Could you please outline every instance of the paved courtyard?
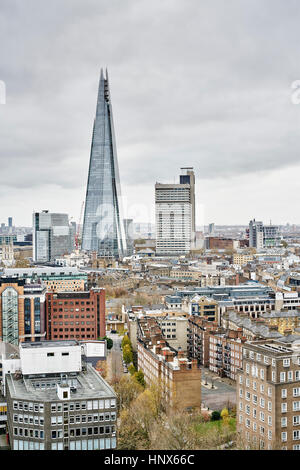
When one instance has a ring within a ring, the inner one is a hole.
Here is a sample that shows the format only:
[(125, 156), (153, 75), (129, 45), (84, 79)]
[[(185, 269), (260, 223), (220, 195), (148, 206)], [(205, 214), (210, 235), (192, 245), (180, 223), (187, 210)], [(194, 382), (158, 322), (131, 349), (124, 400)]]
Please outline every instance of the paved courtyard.
[[(206, 370), (202, 370), (202, 385), (201, 389), (202, 397), (202, 402), (204, 406), (210, 410), (221, 410), (223, 407), (234, 406), (236, 405), (236, 387), (234, 383), (230, 384), (229, 380), (222, 379)], [(211, 386), (213, 382), (213, 389)], [(204, 383), (207, 382), (207, 385)]]

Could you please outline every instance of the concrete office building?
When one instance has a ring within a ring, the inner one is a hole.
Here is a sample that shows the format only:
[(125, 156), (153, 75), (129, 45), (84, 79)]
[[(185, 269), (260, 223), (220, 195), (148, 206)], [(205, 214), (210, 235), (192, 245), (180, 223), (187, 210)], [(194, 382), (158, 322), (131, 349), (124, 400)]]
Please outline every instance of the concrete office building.
[(176, 255), (189, 253), (195, 244), (195, 179), (193, 169), (188, 169), (185, 175), (180, 175), (180, 184), (164, 184), (156, 183), (155, 188), (156, 229), (156, 255)]
[(249, 222), (249, 247), (254, 247), (252, 248), (259, 249), (272, 247), (276, 247), (280, 246), (281, 238), (280, 232), (278, 226), (271, 225), (264, 225), (261, 221), (257, 221), (254, 219)]
[(82, 363), (81, 346), (77, 341), (59, 341), (49, 342), (45, 341), (40, 343), (24, 343), (20, 345), (19, 357), (14, 359), (8, 359), (8, 365), (4, 360), (5, 376), (5, 390), (8, 414), (7, 418), (9, 439), (11, 450), (91, 450), (112, 449), (116, 448), (116, 396), (113, 390), (90, 364)]
[(67, 214), (51, 213), (46, 210), (41, 212), (34, 212), (33, 217), (33, 260), (37, 263), (47, 263), (54, 262), (55, 258), (71, 253), (74, 249), (75, 245), (75, 238), (74, 227), (69, 224), (69, 219)]

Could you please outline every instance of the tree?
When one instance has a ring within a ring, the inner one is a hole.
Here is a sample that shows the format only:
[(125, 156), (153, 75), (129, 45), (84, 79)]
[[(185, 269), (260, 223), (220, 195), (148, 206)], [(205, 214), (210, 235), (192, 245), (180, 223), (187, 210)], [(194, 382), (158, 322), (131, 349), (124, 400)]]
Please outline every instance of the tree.
[(140, 370), (134, 373), (134, 377), (141, 386), (145, 387), (146, 385), (145, 378), (144, 380), (144, 375), (143, 371)]
[(117, 395), (117, 401), (119, 409), (121, 410), (129, 407), (131, 403), (139, 394), (143, 392), (143, 389), (139, 383), (130, 376), (124, 374), (118, 382), (114, 384), (114, 389)]
[(133, 361), (133, 354), (131, 348), (129, 344), (126, 344), (123, 348), (123, 358), (125, 363), (128, 364), (132, 363)]
[(229, 413), (227, 408), (223, 408), (220, 415), (224, 423), (227, 423), (229, 419)]
[(134, 375), (136, 372), (136, 370), (133, 364), (130, 364), (128, 368), (128, 370), (132, 377), (133, 375), (134, 377)]
[(127, 336), (129, 335), (124, 335), (124, 336), (121, 343), (122, 348), (126, 345), (130, 345), (131, 347), (131, 342), (129, 337)]
[(113, 345), (113, 341), (112, 339), (107, 337), (107, 336), (103, 337), (98, 339), (101, 340), (106, 340), (107, 349), (109, 350), (112, 349)]
[(217, 421), (221, 419), (221, 416), (220, 411), (213, 411), (211, 415), (211, 421)]

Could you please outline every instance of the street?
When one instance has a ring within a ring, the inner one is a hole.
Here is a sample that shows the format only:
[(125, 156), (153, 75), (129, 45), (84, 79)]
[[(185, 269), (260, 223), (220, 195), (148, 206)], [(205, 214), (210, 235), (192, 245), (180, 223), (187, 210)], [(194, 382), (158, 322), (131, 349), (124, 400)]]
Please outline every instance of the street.
[(119, 379), (123, 375), (122, 354), (121, 346), (122, 338), (117, 334), (112, 334), (107, 331), (106, 337), (113, 339), (113, 348), (108, 351), (107, 362), (107, 379), (109, 383), (112, 383)]

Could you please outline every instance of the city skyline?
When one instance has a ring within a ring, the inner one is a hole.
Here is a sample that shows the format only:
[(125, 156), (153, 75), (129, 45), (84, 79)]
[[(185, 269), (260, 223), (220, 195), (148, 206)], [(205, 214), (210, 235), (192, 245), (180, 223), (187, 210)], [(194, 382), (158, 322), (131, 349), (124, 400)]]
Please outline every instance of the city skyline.
[[(32, 212), (48, 208), (54, 212), (67, 212), (77, 222), (85, 193), (90, 137), (98, 72), (102, 64), (109, 68), (114, 94), (115, 123), (125, 216), (140, 222), (155, 221), (154, 186), (156, 181), (166, 182), (175, 177), (181, 166), (189, 165), (195, 168), (197, 221), (203, 217), (206, 224), (213, 220), (217, 224), (247, 224), (250, 219), (271, 220), (276, 224), (300, 223), (290, 201), (296, 200), (299, 171), (298, 144), (300, 108), (291, 101), (293, 83), (298, 79), (297, 50), (299, 31), (296, 19), (299, 6), (292, 2), (287, 7), (278, 1), (272, 2), (273, 22), (269, 21), (269, 2), (254, 2), (242, 7), (238, 1), (228, 6), (216, 1), (218, 8), (194, 1), (188, 5), (182, 1), (168, 2), (134, 2), (128, 7), (120, 2), (109, 5), (102, 3), (72, 1), (54, 2), (45, 9), (38, 2), (30, 0), (27, 7), (20, 2), (3, 2), (2, 15), (6, 24), (1, 33), (1, 48), (2, 66), (0, 79), (6, 84), (6, 105), (0, 105), (0, 160), (4, 165), (1, 172), (0, 187), (4, 219), (11, 215), (23, 225), (29, 225)], [(184, 30), (179, 42), (178, 35), (179, 26)], [(37, 21), (31, 22), (33, 7)], [(276, 18), (280, 19), (281, 28), (278, 32)], [(148, 218), (142, 218), (146, 207), (149, 214)], [(208, 39), (202, 42), (202, 33)]]

